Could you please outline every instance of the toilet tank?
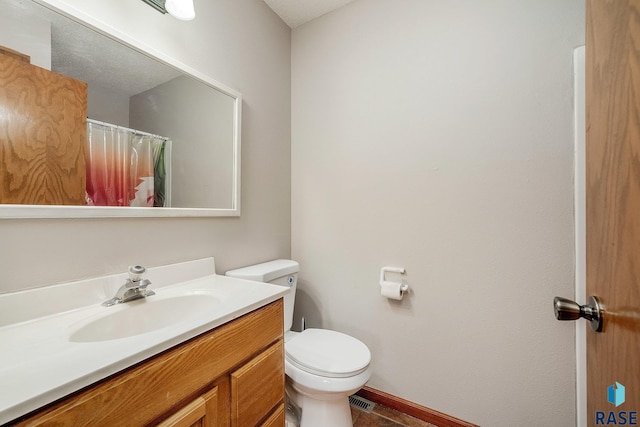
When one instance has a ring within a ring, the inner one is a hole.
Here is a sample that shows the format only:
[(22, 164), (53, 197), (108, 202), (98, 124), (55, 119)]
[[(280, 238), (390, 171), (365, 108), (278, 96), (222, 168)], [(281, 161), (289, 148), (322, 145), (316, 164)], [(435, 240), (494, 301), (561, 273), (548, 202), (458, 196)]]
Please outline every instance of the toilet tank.
[(224, 274), (227, 276), (277, 285), (290, 287), (290, 292), (284, 296), (284, 328), (285, 332), (289, 331), (292, 327), (295, 296), (299, 266), (298, 262), (291, 260), (280, 259), (228, 271)]

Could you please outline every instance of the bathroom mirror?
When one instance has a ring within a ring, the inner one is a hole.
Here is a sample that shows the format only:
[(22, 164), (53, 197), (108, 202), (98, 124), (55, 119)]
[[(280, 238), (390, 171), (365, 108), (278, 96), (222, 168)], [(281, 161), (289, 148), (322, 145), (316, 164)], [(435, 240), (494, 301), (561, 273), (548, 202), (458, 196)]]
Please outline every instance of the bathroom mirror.
[(240, 216), (240, 129), (242, 97), (238, 92), (187, 66), (152, 49), (58, 0), (0, 0), (0, 45), (30, 55), (32, 64), (86, 82), (88, 86), (87, 115), (89, 119), (162, 136), (171, 139), (170, 167), (171, 206), (167, 207), (67, 206), (0, 204), (0, 218), (165, 217), (206, 216)]

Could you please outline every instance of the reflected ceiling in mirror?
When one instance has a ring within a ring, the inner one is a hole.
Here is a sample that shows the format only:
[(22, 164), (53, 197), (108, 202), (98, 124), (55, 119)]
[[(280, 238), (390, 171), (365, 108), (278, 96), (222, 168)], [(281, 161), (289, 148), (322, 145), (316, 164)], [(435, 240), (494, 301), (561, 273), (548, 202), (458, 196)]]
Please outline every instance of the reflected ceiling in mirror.
[(0, 45), (30, 55), (32, 64), (87, 83), (88, 90), (87, 115), (90, 119), (165, 137), (171, 140), (171, 152), (169, 157), (170, 207), (62, 206), (42, 205), (0, 204), (0, 218), (113, 217), (240, 216), (240, 127), (242, 98), (238, 92), (159, 52), (145, 47), (139, 42), (57, 0), (0, 0), (3, 12), (0, 18)]

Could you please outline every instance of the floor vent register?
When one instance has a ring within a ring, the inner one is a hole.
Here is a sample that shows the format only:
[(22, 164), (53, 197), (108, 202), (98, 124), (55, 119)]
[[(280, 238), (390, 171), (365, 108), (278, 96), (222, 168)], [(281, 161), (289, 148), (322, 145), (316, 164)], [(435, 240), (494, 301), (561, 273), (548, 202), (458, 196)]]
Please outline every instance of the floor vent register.
[(356, 408), (367, 413), (371, 413), (375, 406), (375, 403), (357, 395), (350, 395), (349, 398), (349, 402), (351, 406)]

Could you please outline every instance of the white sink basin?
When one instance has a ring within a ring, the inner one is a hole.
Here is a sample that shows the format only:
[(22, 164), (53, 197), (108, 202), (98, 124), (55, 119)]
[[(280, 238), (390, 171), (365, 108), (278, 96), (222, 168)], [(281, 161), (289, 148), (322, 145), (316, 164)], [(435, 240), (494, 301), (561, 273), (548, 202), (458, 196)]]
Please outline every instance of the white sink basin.
[(73, 342), (92, 342), (113, 340), (147, 333), (193, 319), (213, 310), (220, 302), (219, 298), (206, 294), (190, 294), (159, 299), (156, 295), (136, 300), (110, 307), (105, 307), (105, 314), (81, 326), (71, 334), (69, 340)]

